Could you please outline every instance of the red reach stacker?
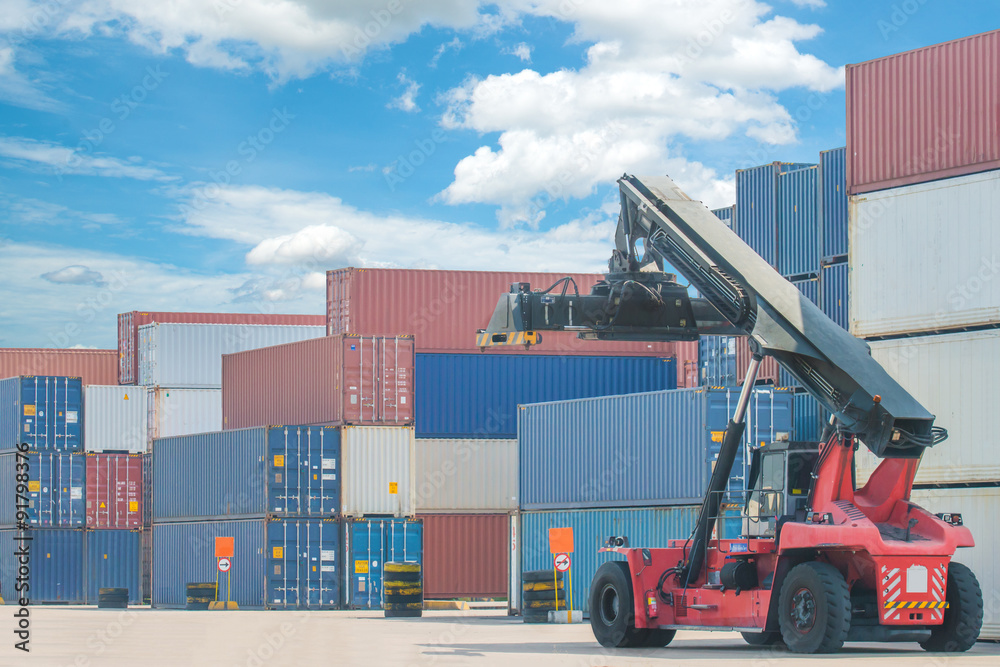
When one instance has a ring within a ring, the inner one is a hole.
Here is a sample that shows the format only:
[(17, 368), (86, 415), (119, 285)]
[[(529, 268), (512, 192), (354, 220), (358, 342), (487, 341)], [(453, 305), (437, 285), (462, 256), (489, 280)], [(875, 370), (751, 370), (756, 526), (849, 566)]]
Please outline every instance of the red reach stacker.
[[(605, 647), (661, 647), (669, 644), (678, 629), (737, 630), (753, 646), (784, 642), (793, 653), (827, 653), (839, 650), (846, 641), (915, 641), (928, 651), (966, 651), (976, 642), (983, 619), (982, 593), (972, 570), (951, 560), (957, 548), (975, 545), (959, 514), (932, 514), (910, 502), (913, 480), (923, 451), (948, 437), (931, 414), (872, 359), (868, 345), (836, 325), (699, 202), (691, 200), (667, 177), (620, 178), (621, 206), (616, 243), (605, 279), (583, 295), (569, 277), (541, 291), (521, 282), (501, 297), (487, 329), (478, 333), (481, 347), (537, 340), (540, 330), (575, 330), (585, 339), (649, 341), (696, 340), (703, 335), (747, 335), (753, 356), (691, 536), (658, 549), (629, 544), (628, 536), (610, 536), (604, 549), (622, 557), (601, 566), (590, 586), (590, 618), (595, 637)], [(732, 467), (743, 440), (745, 412), (763, 357), (772, 356), (832, 414), (821, 442), (778, 441), (754, 448), (745, 492), (726, 490)], [(883, 459), (866, 484), (856, 489), (853, 454), (862, 445)], [(722, 516), (742, 523), (738, 539), (717, 539), (716, 526)], [(687, 277), (698, 298), (664, 269), (668, 264)]]

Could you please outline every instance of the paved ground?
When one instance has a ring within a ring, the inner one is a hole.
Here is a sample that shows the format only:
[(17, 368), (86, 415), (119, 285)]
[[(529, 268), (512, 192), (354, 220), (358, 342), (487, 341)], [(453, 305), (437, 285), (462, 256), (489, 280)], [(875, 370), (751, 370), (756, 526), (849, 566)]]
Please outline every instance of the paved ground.
[(260, 667), (276, 665), (513, 665), (520, 667), (532, 665), (593, 667), (661, 664), (674, 659), (682, 664), (769, 667), (775, 663), (796, 664), (906, 665), (910, 667), (939, 667), (943, 665), (1000, 665), (1000, 644), (980, 643), (965, 655), (927, 654), (914, 644), (883, 645), (851, 644), (838, 656), (804, 657), (778, 650), (751, 649), (734, 633), (680, 633), (670, 647), (658, 650), (605, 650), (594, 641), (588, 625), (527, 625), (496, 612), (429, 612), (421, 619), (385, 619), (375, 612), (193, 612), (140, 609), (125, 611), (98, 610), (91, 607), (32, 607), (31, 653), (27, 655), (13, 649), (13, 607), (0, 607), (1, 665), (108, 666), (209, 665)]

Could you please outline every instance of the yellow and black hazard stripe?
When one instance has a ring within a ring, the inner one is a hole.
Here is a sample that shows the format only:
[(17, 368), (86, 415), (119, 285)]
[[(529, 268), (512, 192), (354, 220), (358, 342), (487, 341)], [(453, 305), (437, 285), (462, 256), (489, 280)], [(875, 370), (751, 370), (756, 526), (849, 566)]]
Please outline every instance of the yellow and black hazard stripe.
[(921, 602), (911, 601), (891, 601), (884, 604), (884, 609), (945, 609), (949, 606), (948, 602), (925, 601)]
[(527, 332), (495, 333), (482, 332), (477, 334), (477, 346), (482, 347), (512, 345), (531, 345), (540, 343), (540, 335), (536, 332), (529, 331)]

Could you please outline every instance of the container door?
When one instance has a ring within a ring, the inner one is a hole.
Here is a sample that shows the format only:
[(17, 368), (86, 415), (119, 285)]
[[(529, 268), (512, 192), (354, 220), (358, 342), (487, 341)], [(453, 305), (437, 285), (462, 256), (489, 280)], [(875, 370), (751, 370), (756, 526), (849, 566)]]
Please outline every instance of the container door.
[(31, 450), (42, 451), (80, 451), (82, 447), (82, 384), (78, 378), (53, 377), (26, 377), (21, 380), (22, 442), (26, 442)]
[(338, 523), (330, 520), (304, 520), (298, 522), (303, 528), (301, 535), (305, 542), (300, 544), (299, 550), (302, 555), (299, 560), (300, 584), (298, 607), (302, 609), (338, 609), (340, 597), (338, 581), (340, 540)]
[(380, 338), (381, 380), (379, 385), (380, 397), (379, 405), (380, 409), (379, 420), (384, 423), (399, 424), (411, 423), (413, 419), (413, 393), (414, 344), (411, 337)]
[(343, 390), (341, 419), (343, 423), (352, 424), (372, 423), (377, 420), (376, 407), (378, 346), (375, 338), (352, 337), (344, 337), (343, 359)]
[(29, 494), (29, 523), (34, 526), (49, 527), (78, 527), (84, 525), (86, 510), (84, 502), (85, 466), (84, 457), (65, 454), (44, 453), (36, 455), (29, 460), (30, 469)]
[(307, 465), (303, 470), (304, 483), (303, 512), (314, 517), (333, 517), (339, 512), (341, 483), (340, 472), (338, 465), (340, 458), (340, 430), (335, 428), (313, 427), (303, 433), (307, 440), (308, 458)]
[(347, 602), (353, 608), (381, 608), (383, 536), (383, 522), (362, 520), (349, 523), (347, 528), (350, 532), (349, 559), (347, 566), (350, 572)]
[(85, 535), (87, 603), (95, 604), (99, 601), (99, 588), (110, 587), (128, 588), (128, 601), (132, 604), (139, 604), (141, 600), (140, 584), (141, 548), (141, 535), (138, 531), (116, 530), (100, 530), (98, 531), (86, 531)]
[(298, 542), (296, 534), (299, 522), (289, 521), (273, 521), (267, 523), (266, 534), (267, 543), (265, 555), (267, 561), (266, 576), (267, 588), (265, 604), (269, 608), (277, 609), (294, 608), (298, 605), (300, 594), (298, 583)]
[(30, 581), (32, 603), (58, 602), (80, 604), (85, 603), (84, 578), (84, 530), (46, 530), (33, 533)]
[[(422, 554), (422, 523), (399, 519), (383, 521), (384, 541), (383, 562), (414, 562), (423, 564)], [(381, 593), (383, 582), (380, 569), (378, 584)], [(380, 606), (382, 601), (380, 596)]]

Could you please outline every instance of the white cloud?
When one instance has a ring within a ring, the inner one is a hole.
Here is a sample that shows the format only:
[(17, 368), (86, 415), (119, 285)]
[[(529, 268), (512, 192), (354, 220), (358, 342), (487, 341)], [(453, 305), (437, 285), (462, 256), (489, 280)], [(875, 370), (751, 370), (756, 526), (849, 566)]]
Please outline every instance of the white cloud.
[(826, 7), (826, 3), (825, 0), (791, 0), (792, 3), (799, 7), (817, 9)]
[(348, 264), (356, 260), (356, 254), (362, 243), (350, 233), (338, 227), (329, 225), (311, 225), (294, 233), (265, 239), (246, 255), (247, 263), (251, 265), (293, 265), (301, 263), (304, 258), (331, 264)]
[(448, 42), (440, 44), (428, 65), (431, 67), (436, 67), (440, 59), (447, 51), (452, 50), (456, 52), (461, 51), (464, 46), (464, 44), (459, 37), (455, 37)]
[(409, 78), (404, 72), (400, 72), (397, 77), (398, 82), (405, 87), (404, 92), (398, 97), (393, 99), (387, 106), (389, 108), (396, 108), (406, 112), (418, 112), (420, 109), (416, 102), (416, 98), (420, 88), (420, 84)]
[(43, 91), (41, 84), (32, 80), (17, 69), (15, 61), (15, 50), (10, 46), (0, 48), (0, 100), (12, 105), (35, 110), (49, 112), (62, 112), (66, 108), (64, 104), (52, 98)]
[(102, 286), (106, 284), (101, 273), (90, 269), (89, 267), (81, 265), (70, 265), (54, 271), (43, 273), (40, 277), (50, 282), (60, 284), (87, 285), (93, 285)]
[(531, 61), (531, 55), (532, 49), (526, 42), (522, 42), (510, 48), (504, 49), (504, 53), (518, 57), (522, 61), (530, 63)]
[(133, 159), (126, 161), (98, 154), (94, 154), (78, 149), (72, 149), (58, 144), (21, 137), (0, 137), (0, 157), (7, 158), (13, 165), (24, 168), (36, 169), (41, 168), (56, 174), (77, 174), (119, 178), (130, 178), (140, 180), (171, 181), (176, 178), (154, 168), (140, 165)]

